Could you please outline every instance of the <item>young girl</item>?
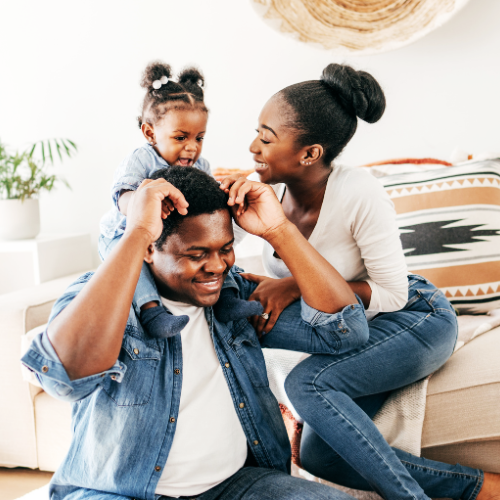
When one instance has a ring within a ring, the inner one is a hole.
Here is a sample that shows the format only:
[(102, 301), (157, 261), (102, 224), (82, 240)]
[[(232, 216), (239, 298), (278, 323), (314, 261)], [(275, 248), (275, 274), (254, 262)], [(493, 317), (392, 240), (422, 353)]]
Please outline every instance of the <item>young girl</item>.
[[(141, 85), (146, 91), (142, 107), (142, 112), (138, 120), (142, 132), (147, 141), (143, 146), (133, 151), (121, 164), (115, 174), (112, 189), (113, 208), (102, 218), (100, 225), (99, 252), (103, 261), (122, 236), (125, 230), (128, 205), (142, 181), (150, 177), (159, 170), (173, 166), (192, 167), (202, 170), (211, 175), (209, 163), (200, 156), (207, 125), (208, 110), (204, 102), (204, 77), (196, 68), (189, 68), (182, 71), (175, 82), (172, 76), (171, 66), (161, 62), (153, 62), (147, 66), (144, 72)], [(144, 264), (134, 298), (134, 305), (141, 318), (141, 323), (151, 337), (168, 337), (180, 327), (172, 328), (172, 320), (166, 323), (162, 320), (170, 314), (162, 307), (156, 307), (162, 304), (147, 264)], [(224, 308), (220, 303), (219, 319), (228, 320), (224, 312), (231, 309), (227, 303)], [(167, 217), (173, 207), (168, 201), (164, 204), (162, 217)], [(235, 284), (227, 280), (224, 285), (225, 295), (231, 295), (230, 290)], [(188, 319), (179, 316), (176, 320), (184, 325)], [(254, 302), (252, 309), (258, 308)]]

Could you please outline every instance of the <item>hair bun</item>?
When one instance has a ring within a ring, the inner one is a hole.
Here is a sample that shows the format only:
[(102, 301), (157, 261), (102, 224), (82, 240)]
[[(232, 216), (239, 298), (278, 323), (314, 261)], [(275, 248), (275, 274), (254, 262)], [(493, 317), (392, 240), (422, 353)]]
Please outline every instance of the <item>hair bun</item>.
[(141, 87), (153, 91), (154, 90), (153, 83), (154, 81), (159, 80), (164, 76), (170, 79), (172, 74), (170, 65), (164, 63), (160, 61), (156, 61), (149, 64), (144, 71), (141, 82)]
[(204, 84), (204, 77), (202, 73), (196, 68), (192, 67), (188, 67), (181, 71), (178, 78), (178, 82), (183, 85), (188, 84), (197, 85), (203, 88)]
[(346, 109), (368, 123), (373, 123), (379, 120), (382, 116), (385, 109), (386, 103), (384, 94), (380, 86), (373, 76), (363, 71), (357, 71), (348, 65), (330, 64), (324, 69), (321, 77), (321, 81), (328, 85)]

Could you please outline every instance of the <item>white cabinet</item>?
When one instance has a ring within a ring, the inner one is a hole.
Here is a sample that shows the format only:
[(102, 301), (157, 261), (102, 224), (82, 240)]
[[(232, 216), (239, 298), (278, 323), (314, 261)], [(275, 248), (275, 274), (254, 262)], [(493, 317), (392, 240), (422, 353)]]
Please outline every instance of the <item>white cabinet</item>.
[(42, 234), (34, 239), (7, 241), (0, 241), (0, 294), (6, 293), (25, 288), (81, 271), (89, 270), (92, 266), (92, 259), (90, 234)]

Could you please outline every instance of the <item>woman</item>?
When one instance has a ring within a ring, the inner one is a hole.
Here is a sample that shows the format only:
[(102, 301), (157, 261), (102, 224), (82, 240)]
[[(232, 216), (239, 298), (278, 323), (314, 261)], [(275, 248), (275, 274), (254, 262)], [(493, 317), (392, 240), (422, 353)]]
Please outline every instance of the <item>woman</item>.
[[(419, 380), (442, 366), (452, 353), (457, 339), (457, 323), (454, 310), (442, 293), (424, 278), (414, 275), (408, 276), (392, 203), (378, 181), (365, 172), (333, 165), (334, 161), (355, 133), (358, 117), (370, 123), (380, 120), (385, 108), (385, 97), (376, 80), (370, 74), (332, 63), (324, 71), (320, 80), (304, 82), (285, 88), (270, 99), (261, 112), (257, 135), (250, 148), (256, 162), (256, 171), (263, 183), (276, 184), (275, 191), (288, 218), (328, 262), (332, 264), (365, 308), (369, 334), (367, 339), (346, 327), (341, 309), (337, 309), (339, 354), (333, 355), (307, 345), (307, 340), (281, 336), (271, 330), (284, 308), (300, 297), (299, 289), (288, 268), (270, 245), (266, 244), (263, 257), (266, 269), (275, 279), (244, 275), (259, 284), (251, 299), (258, 300), (264, 305), (264, 315), (253, 319), (258, 332), (267, 334), (263, 340), (263, 346), (299, 350), (313, 354), (294, 368), (284, 384), (288, 397), (305, 422), (301, 447), (301, 461), (305, 469), (319, 477), (357, 489), (372, 489), (389, 500), (444, 498), (482, 500), (500, 498), (500, 477), (458, 465), (452, 466), (416, 457), (389, 446), (371, 420), (391, 391)], [(228, 178), (220, 186), (227, 190), (236, 179)]]

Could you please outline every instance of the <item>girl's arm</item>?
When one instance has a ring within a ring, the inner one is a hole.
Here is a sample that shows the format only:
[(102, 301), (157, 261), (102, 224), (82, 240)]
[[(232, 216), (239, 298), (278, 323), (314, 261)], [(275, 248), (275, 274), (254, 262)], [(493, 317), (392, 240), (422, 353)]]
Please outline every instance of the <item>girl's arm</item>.
[(127, 214), (127, 208), (131, 200), (134, 193), (134, 191), (130, 191), (124, 190), (120, 195), (118, 201), (118, 207), (121, 213), (126, 216)]

